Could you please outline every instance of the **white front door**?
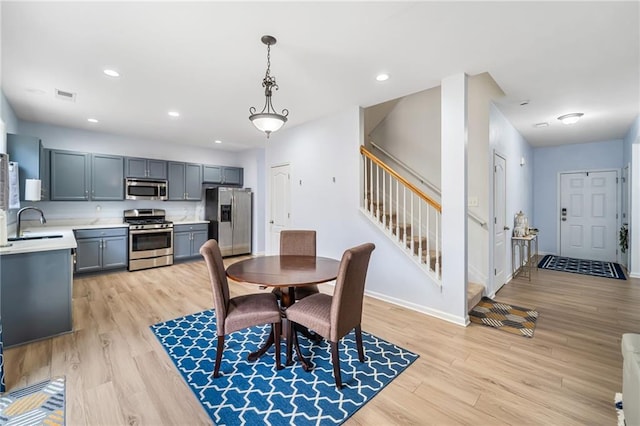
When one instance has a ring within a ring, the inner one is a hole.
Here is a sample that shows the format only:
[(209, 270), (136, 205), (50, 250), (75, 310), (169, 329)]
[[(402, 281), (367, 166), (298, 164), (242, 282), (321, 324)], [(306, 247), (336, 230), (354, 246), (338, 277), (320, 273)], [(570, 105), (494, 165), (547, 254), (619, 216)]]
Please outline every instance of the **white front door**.
[(560, 173), (560, 255), (569, 257), (594, 260), (609, 261), (616, 261), (617, 243), (618, 232), (617, 227), (617, 171)]
[(506, 245), (508, 237), (506, 222), (506, 159), (497, 154), (494, 154), (494, 175), (493, 179), (494, 191), (494, 268), (493, 289), (495, 294), (504, 284), (506, 280), (505, 263), (506, 265)]
[(270, 254), (277, 254), (279, 251), (280, 230), (288, 228), (290, 221), (290, 165), (285, 165), (275, 166), (271, 168), (270, 181), (271, 186), (270, 213), (269, 223), (270, 227)]

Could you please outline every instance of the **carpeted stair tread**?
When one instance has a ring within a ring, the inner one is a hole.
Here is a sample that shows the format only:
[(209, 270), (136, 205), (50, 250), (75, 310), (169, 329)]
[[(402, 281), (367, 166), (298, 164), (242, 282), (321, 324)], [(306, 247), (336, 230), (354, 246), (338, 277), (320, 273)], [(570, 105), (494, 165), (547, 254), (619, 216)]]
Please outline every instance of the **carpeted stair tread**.
[(468, 282), (467, 289), (467, 312), (471, 311), (481, 300), (485, 287), (480, 284), (472, 282)]

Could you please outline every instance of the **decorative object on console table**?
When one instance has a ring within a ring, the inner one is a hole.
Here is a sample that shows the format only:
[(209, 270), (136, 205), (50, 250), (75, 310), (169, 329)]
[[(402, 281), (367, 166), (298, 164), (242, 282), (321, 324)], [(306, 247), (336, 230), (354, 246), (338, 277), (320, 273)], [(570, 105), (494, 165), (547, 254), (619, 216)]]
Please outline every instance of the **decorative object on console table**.
[(513, 237), (523, 237), (528, 235), (528, 219), (521, 210), (514, 217), (514, 224)]

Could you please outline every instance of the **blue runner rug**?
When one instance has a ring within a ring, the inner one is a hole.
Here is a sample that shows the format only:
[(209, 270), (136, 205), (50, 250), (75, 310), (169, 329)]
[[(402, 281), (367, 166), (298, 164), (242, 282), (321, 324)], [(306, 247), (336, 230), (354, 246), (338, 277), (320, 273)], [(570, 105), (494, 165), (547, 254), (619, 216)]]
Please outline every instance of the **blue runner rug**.
[(625, 275), (619, 263), (611, 262), (579, 259), (552, 255), (546, 255), (538, 264), (539, 269), (540, 268), (589, 275), (608, 278), (626, 280)]
[[(313, 345), (301, 335), (299, 339), (303, 353), (316, 367), (310, 372), (305, 372), (299, 363), (276, 372), (273, 347), (256, 362), (249, 362), (245, 357), (267, 339), (270, 329), (269, 325), (238, 331), (227, 336), (221, 367), (221, 376), (217, 380), (212, 377), (216, 353), (215, 314), (212, 309), (150, 326), (152, 330), (200, 402), (215, 424), (236, 425), (244, 424), (299, 425), (340, 425), (417, 359), (418, 355), (364, 332), (363, 339), (366, 362), (359, 363), (353, 332), (342, 339), (339, 346), (343, 388), (340, 392), (335, 388), (329, 344), (325, 341)], [(284, 342), (282, 348), (284, 362)]]

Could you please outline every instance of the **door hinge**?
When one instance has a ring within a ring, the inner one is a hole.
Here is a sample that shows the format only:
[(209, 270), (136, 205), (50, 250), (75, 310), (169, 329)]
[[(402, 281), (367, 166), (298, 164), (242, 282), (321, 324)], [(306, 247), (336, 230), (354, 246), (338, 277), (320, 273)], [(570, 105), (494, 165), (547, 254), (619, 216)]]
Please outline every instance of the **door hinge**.
[(494, 172), (497, 172), (497, 166), (494, 166)]
[(619, 183), (619, 178), (616, 177), (616, 183)]
[(494, 275), (497, 275), (497, 269), (494, 269)]
[(618, 214), (616, 214), (616, 219), (618, 219)]
[(494, 224), (497, 224), (497, 219), (498, 218), (494, 217)]
[(288, 213), (288, 217), (290, 220), (290, 213)]

